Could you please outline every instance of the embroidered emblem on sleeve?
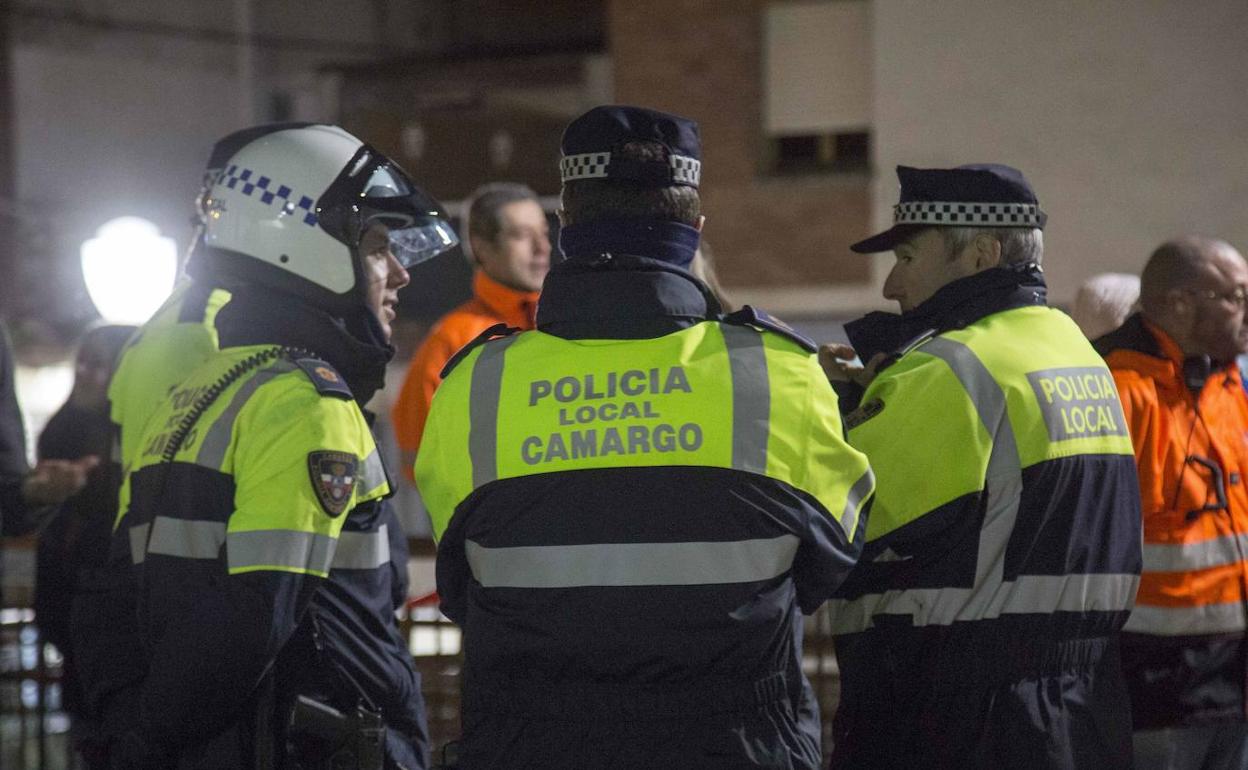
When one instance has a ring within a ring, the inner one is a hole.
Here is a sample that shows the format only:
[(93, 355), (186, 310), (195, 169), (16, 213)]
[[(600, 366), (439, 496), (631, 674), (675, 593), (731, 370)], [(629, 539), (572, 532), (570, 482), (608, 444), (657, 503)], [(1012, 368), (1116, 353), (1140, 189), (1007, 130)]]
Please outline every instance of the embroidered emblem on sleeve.
[(353, 454), (337, 451), (315, 451), (308, 454), (308, 464), (313, 490), (322, 507), (330, 517), (337, 517), (344, 512), (351, 498), (358, 476), (358, 458)]

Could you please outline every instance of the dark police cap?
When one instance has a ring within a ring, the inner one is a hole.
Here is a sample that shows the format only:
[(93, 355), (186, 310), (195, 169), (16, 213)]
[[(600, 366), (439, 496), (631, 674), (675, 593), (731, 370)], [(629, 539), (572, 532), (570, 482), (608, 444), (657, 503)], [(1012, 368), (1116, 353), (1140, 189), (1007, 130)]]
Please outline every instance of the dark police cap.
[(996, 164), (971, 164), (949, 169), (921, 169), (904, 166), (896, 167), (901, 186), (900, 201), (894, 208), (894, 226), (886, 231), (854, 244), (850, 248), (857, 253), (873, 253), (891, 250), (917, 232), (930, 227), (1043, 228), (1048, 217), (1040, 209), (1035, 193), (1020, 171), (1008, 166)]
[[(699, 130), (696, 122), (682, 117), (640, 107), (609, 105), (594, 108), (572, 121), (565, 130), (561, 143), (562, 157), (560, 164), (561, 182), (595, 179), (625, 180), (649, 186), (662, 187), (677, 185), (699, 187), (701, 166)], [(618, 148), (627, 143), (639, 141), (656, 142), (665, 148), (664, 159), (655, 161), (640, 161), (618, 157)]]

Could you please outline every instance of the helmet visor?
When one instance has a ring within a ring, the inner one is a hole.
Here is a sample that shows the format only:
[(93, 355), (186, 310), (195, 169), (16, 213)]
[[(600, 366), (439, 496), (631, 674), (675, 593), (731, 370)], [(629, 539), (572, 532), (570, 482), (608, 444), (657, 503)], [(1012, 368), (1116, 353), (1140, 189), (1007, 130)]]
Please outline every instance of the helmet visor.
[(435, 257), (456, 246), (459, 242), (458, 236), (448, 223), (439, 219), (431, 219), (427, 223), (396, 229), (392, 226), (388, 233), (391, 251), (404, 268), (408, 268)]
[(454, 248), (460, 242), (447, 215), (435, 200), (416, 187), (401, 168), (368, 145), (363, 145), (317, 202), (317, 217), (322, 229), (354, 250), (368, 227), (376, 222), (389, 227), (389, 240), (392, 253), (406, 269)]

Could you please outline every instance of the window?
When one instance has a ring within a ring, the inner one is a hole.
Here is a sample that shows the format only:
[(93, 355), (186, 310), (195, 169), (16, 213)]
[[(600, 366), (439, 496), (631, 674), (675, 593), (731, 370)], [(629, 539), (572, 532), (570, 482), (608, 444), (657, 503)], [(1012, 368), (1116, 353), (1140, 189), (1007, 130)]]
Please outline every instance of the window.
[(861, 172), (869, 170), (871, 155), (871, 5), (865, 0), (839, 0), (835, 2), (772, 2), (765, 10), (764, 71), (764, 129), (767, 140), (767, 169), (777, 173), (818, 173)]
[(771, 146), (770, 170), (780, 174), (829, 172), (838, 173), (864, 172), (870, 170), (870, 133), (866, 131), (849, 131), (832, 133), (774, 137), (770, 140)]

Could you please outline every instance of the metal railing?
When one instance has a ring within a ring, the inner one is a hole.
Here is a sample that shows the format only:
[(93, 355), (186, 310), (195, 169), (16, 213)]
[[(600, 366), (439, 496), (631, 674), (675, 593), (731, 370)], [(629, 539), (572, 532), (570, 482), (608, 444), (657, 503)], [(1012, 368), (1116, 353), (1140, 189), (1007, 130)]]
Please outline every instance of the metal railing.
[[(67, 716), (60, 711), (61, 659), (55, 648), (39, 639), (33, 610), (26, 608), (0, 609), (0, 767), (18, 770), (56, 770), (75, 767), (70, 747)], [(411, 599), (399, 613), (399, 623), (421, 677), (431, 743), (435, 750), (460, 737), (460, 714), (463, 656), (461, 630), (439, 611), (435, 593)], [(834, 656), (830, 616), (825, 608), (806, 620), (803, 666), (818, 699), (823, 717), (823, 746), (826, 755), (831, 751), (831, 720), (839, 695), (839, 673)]]

